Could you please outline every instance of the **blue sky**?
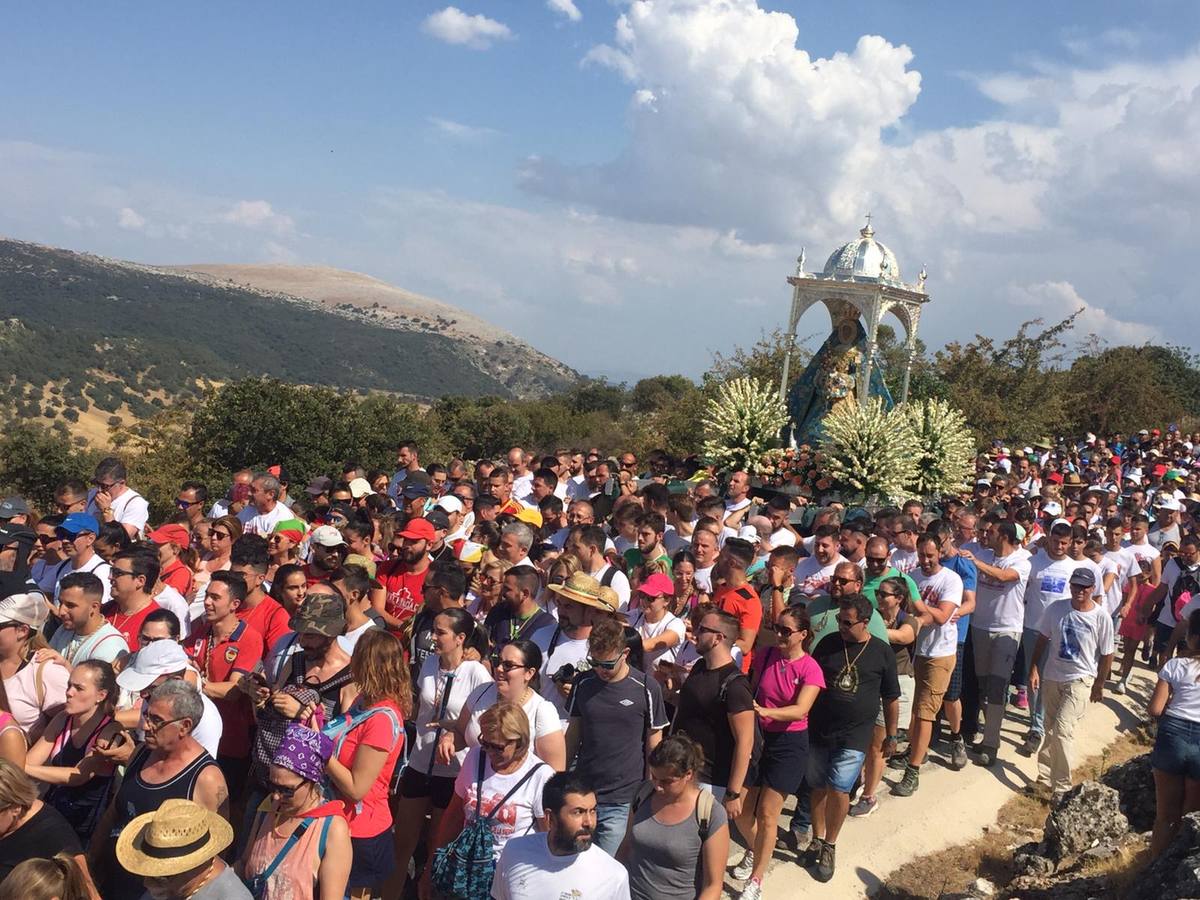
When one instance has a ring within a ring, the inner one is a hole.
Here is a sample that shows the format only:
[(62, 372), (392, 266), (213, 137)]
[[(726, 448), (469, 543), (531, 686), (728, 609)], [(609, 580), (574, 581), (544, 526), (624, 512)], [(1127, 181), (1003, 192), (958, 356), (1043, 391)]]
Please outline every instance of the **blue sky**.
[(147, 262), (282, 261), (349, 267), (464, 307), (504, 326), (584, 371), (628, 378), (664, 370), (700, 375), (714, 351), (748, 343), (787, 316), (786, 277), (802, 244), (814, 262), (854, 235), (867, 208), (910, 278), (925, 262), (934, 298), (921, 333), (932, 346), (984, 331), (1006, 336), (1024, 319), (1085, 309), (1080, 326), (1114, 343), (1175, 338), (1200, 323), (1176, 260), (1187, 251), (1199, 186), (1191, 170), (1200, 127), (1200, 7), (1193, 3), (1144, 2), (1131, 22), (1127, 3), (910, 4), (862, 2), (851, 7), (747, 0), (576, 0), (572, 0), (458, 3), (449, 14), (445, 3), (271, 4), (19, 4), (7, 9), (0, 47), (0, 234)]

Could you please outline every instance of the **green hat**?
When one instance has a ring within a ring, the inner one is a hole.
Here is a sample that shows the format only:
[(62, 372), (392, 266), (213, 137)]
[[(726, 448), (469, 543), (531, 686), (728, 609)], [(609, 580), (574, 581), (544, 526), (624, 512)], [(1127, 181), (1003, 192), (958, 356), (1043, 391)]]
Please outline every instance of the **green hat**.
[(346, 615), (344, 599), (332, 594), (319, 593), (309, 595), (289, 620), (289, 628), (299, 635), (308, 634), (316, 634), (328, 637), (337, 637), (343, 634), (346, 628)]

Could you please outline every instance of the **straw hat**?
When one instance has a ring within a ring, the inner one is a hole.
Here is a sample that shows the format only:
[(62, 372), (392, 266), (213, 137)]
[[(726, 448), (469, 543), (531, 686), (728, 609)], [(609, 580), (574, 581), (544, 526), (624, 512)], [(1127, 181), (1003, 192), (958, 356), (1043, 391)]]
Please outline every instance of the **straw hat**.
[(619, 601), (615, 602), (609, 597), (604, 596), (603, 590), (598, 580), (582, 572), (576, 572), (570, 576), (563, 585), (548, 585), (549, 589), (561, 598), (573, 601), (614, 614), (618, 612)]
[(157, 810), (135, 817), (121, 832), (116, 843), (116, 857), (123, 867), (136, 876), (167, 877), (187, 872), (214, 858), (233, 842), (232, 826), (222, 817), (189, 800), (168, 799)]

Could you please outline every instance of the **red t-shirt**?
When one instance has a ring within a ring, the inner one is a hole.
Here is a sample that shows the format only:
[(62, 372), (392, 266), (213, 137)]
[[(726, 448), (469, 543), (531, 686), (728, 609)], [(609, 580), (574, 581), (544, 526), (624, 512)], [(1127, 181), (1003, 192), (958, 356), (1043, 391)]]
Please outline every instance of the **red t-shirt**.
[[(250, 674), (262, 660), (265, 650), (263, 639), (259, 632), (242, 621), (225, 640), (212, 642), (211, 624), (205, 621), (198, 624), (183, 646), (206, 682), (229, 682), (235, 673)], [(218, 749), (220, 755), (243, 759), (249, 756), (255, 722), (249, 696), (240, 691), (233, 691), (227, 697), (212, 700), (222, 716), (223, 730)]]
[(389, 785), (404, 743), (403, 713), (392, 700), (385, 700), (371, 707), (387, 707), (393, 711), (400, 725), (398, 735), (394, 733), (391, 721), (385, 714), (373, 714), (347, 735), (337, 758), (347, 769), (351, 769), (358, 746), (363, 745), (388, 752), (384, 766), (360, 803), (356, 804), (346, 801), (345, 810), (349, 823), (351, 837), (358, 838), (375, 837), (390, 828), (393, 822), (389, 804)]
[(194, 584), (194, 574), (184, 563), (176, 559), (160, 572), (160, 579), (166, 584), (173, 588), (186, 598), (190, 593)]
[(156, 610), (161, 608), (158, 603), (152, 600), (148, 605), (138, 612), (127, 616), (121, 612), (118, 604), (115, 600), (103, 605), (101, 611), (106, 620), (116, 628), (125, 639), (130, 651), (135, 653), (138, 649), (138, 637), (141, 625), (149, 614)]
[(412, 573), (407, 570), (407, 566), (402, 560), (393, 560), (378, 565), (376, 578), (383, 586), (386, 592), (385, 611), (390, 615), (403, 622), (414, 615), (423, 605), (423, 584), (430, 568), (418, 573)]
[[(761, 626), (763, 615), (762, 603), (756, 591), (748, 584), (737, 588), (727, 587), (718, 590), (714, 596), (714, 603), (719, 609), (736, 617), (742, 630), (750, 630), (756, 637)], [(742, 661), (742, 670), (749, 673), (752, 653), (746, 652)]]
[(280, 604), (270, 596), (264, 596), (257, 605), (250, 609), (240, 607), (237, 614), (239, 619), (247, 624), (265, 638), (266, 647), (272, 647), (280, 637), (290, 632), (289, 622), (290, 616)]

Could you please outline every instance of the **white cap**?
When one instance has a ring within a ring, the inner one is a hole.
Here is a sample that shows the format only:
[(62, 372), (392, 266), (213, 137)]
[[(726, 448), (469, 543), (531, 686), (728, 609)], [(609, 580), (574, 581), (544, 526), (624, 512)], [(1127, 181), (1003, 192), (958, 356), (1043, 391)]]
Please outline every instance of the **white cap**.
[(1056, 517), (1062, 514), (1062, 506), (1056, 501), (1051, 500), (1051, 501), (1044, 503), (1041, 508), (1043, 512), (1047, 515)]
[(344, 546), (346, 542), (340, 531), (335, 527), (328, 525), (323, 525), (315, 528), (310, 537), (310, 544), (314, 544), (326, 547)]
[(441, 509), (448, 514), (461, 513), (464, 508), (462, 501), (457, 497), (452, 495), (448, 495), (443, 497), (437, 502), (436, 507)]
[(757, 544), (761, 542), (761, 538), (757, 530), (753, 526), (747, 525), (743, 525), (738, 532), (738, 538), (749, 542), (753, 544)]
[(1178, 499), (1174, 496), (1160, 494), (1156, 499), (1154, 506), (1159, 509), (1163, 509), (1169, 511), (1180, 511), (1182, 507)]
[(180, 645), (173, 640), (158, 640), (139, 650), (133, 656), (130, 662), (117, 676), (117, 682), (120, 687), (134, 693), (140, 692), (161, 676), (180, 672), (189, 667), (189, 659)]
[(359, 499), (366, 496), (374, 494), (370, 484), (365, 478), (360, 477), (356, 477), (349, 482), (348, 487), (354, 499)]

